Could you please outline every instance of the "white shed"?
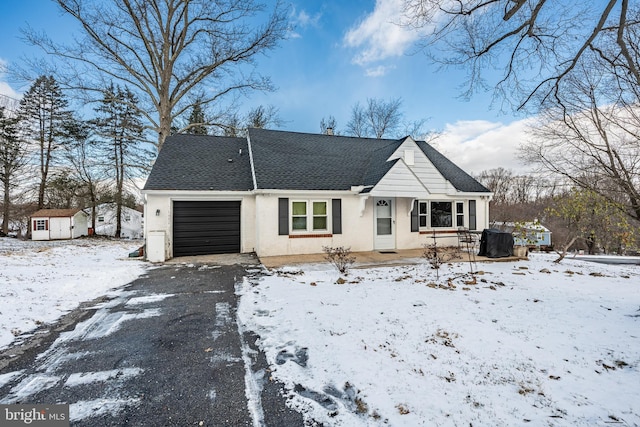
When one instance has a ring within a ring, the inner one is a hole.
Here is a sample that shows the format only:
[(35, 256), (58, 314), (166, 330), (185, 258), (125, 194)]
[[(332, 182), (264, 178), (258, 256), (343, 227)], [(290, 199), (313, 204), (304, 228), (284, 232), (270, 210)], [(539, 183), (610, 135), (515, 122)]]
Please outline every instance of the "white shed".
[[(95, 235), (115, 236), (117, 217), (117, 212), (115, 204), (111, 203), (103, 203), (96, 207)], [(121, 216), (121, 229), (120, 238), (139, 239), (143, 237), (143, 216), (142, 212), (123, 206)], [(89, 224), (91, 224), (91, 209), (84, 209), (89, 215)]]
[(88, 215), (80, 209), (42, 209), (31, 215), (32, 240), (52, 240), (71, 239), (88, 235)]

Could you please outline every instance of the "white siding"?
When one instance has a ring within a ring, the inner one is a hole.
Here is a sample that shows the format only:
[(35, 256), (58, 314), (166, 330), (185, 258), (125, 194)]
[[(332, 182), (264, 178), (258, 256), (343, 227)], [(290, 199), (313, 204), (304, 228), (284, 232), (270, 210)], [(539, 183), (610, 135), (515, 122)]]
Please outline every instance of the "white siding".
[(378, 197), (402, 197), (425, 198), (429, 196), (429, 192), (416, 176), (404, 162), (398, 161), (378, 183), (371, 192), (371, 195)]
[(414, 165), (409, 167), (413, 172), (424, 185), (430, 193), (446, 194), (454, 189), (451, 185), (440, 173), (413, 140), (409, 137), (403, 142), (389, 159), (390, 160), (399, 158), (403, 158), (405, 150), (414, 150)]
[(83, 236), (88, 236), (88, 215), (81, 211), (76, 213), (72, 219), (72, 238), (77, 238)]

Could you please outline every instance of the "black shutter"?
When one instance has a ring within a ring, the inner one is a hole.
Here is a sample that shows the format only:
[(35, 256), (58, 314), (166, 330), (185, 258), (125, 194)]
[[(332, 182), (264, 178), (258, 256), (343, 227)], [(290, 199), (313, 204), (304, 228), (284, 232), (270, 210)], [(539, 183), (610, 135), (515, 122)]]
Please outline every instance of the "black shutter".
[(289, 233), (289, 198), (278, 198), (278, 235), (288, 235)]
[(476, 216), (476, 201), (474, 200), (470, 200), (469, 203), (469, 230), (475, 230), (477, 229)]
[(418, 217), (419, 211), (418, 200), (414, 200), (413, 204), (413, 208), (411, 212), (411, 232), (418, 232), (419, 230), (419, 215)]
[(341, 199), (332, 199), (332, 234), (342, 234), (341, 208)]

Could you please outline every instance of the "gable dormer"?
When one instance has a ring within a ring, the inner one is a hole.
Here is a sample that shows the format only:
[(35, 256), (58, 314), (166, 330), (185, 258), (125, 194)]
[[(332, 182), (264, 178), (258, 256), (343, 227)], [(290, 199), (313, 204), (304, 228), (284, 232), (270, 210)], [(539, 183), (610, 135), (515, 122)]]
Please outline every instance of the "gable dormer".
[(449, 193), (455, 190), (452, 184), (446, 179), (442, 175), (425, 154), (411, 136), (407, 136), (390, 157), (387, 161), (401, 159), (420, 181), (424, 187), (428, 189), (432, 193)]

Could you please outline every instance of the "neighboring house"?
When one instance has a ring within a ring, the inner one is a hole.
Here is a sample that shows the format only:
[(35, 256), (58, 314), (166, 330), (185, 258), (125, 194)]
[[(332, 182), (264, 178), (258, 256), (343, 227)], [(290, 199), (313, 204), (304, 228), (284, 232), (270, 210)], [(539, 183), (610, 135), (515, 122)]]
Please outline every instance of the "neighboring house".
[(511, 232), (514, 238), (514, 245), (521, 246), (526, 246), (531, 248), (544, 249), (552, 246), (551, 236), (552, 232), (537, 221), (531, 221), (529, 222), (494, 222), (492, 226), (501, 230)]
[(42, 209), (31, 215), (32, 240), (48, 240), (71, 239), (88, 235), (88, 215), (80, 209)]
[[(117, 217), (116, 205), (112, 203), (103, 203), (96, 207), (95, 235), (115, 236)], [(121, 214), (121, 233), (120, 238), (139, 239), (143, 237), (143, 215), (140, 211), (123, 206)], [(91, 209), (86, 209), (90, 217), (91, 215)], [(88, 224), (92, 224), (91, 219)]]
[(188, 255), (242, 252), (254, 252), (259, 256), (323, 253), (323, 247), (349, 247), (353, 251), (392, 251), (398, 249), (421, 248), (430, 238), (434, 229), (441, 238), (437, 243), (456, 245), (458, 226), (480, 231), (488, 226), (491, 192), (424, 141), (415, 141), (410, 137), (394, 140), (335, 136), (256, 129), (250, 129), (246, 138), (187, 135), (173, 135), (165, 141), (142, 192), (145, 199), (145, 231), (148, 258), (153, 262)]

